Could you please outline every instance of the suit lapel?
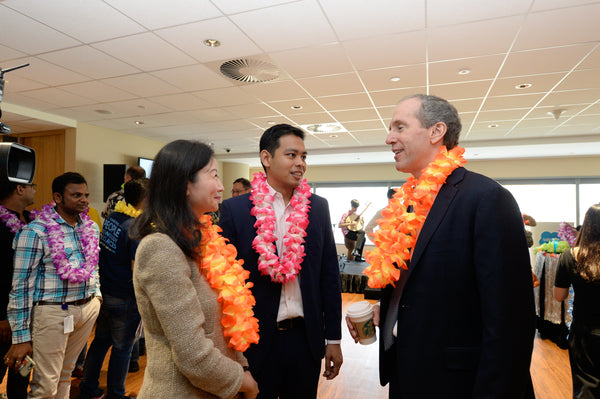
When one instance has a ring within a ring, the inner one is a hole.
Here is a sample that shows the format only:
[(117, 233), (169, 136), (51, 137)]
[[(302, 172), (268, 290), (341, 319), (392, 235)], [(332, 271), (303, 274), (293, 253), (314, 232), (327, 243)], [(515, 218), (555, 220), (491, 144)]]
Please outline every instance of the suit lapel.
[(442, 221), (450, 205), (459, 189), (456, 185), (464, 178), (466, 171), (463, 167), (459, 167), (447, 178), (446, 183), (442, 186), (426, 219), (415, 246), (410, 262), (406, 279), (408, 281), (412, 272), (419, 262), (419, 260), (433, 235)]

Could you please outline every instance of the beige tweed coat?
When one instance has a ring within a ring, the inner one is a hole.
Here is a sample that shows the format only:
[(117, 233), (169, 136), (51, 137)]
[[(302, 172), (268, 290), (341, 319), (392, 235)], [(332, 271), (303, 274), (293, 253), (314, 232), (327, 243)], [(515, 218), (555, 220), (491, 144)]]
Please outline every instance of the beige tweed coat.
[(147, 350), (147, 363), (143, 382), (138, 399), (151, 399), (229, 398), (236, 397), (243, 381), (243, 367), (248, 363), (242, 354), (227, 347), (221, 323), (222, 306), (217, 300), (217, 292), (213, 290), (194, 262), (188, 259), (176, 244), (166, 234), (154, 233), (142, 239), (137, 250), (133, 276), (136, 298), (144, 326)]

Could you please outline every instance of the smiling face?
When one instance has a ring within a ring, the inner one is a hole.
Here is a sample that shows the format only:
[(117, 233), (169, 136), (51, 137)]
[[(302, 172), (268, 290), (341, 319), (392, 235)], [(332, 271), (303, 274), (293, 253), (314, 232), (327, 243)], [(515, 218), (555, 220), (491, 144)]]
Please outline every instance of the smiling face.
[(390, 125), (390, 129), (386, 139), (386, 144), (391, 145), (394, 156), (396, 170), (411, 174), (417, 178), (420, 177), (421, 172), (435, 157), (439, 151), (446, 128), (445, 124), (441, 122), (435, 124), (428, 128), (425, 128), (417, 117), (421, 104), (421, 100), (417, 98), (410, 98), (399, 103), (394, 112)]
[(260, 151), (261, 160), (266, 170), (267, 178), (268, 183), (277, 191), (281, 193), (285, 198), (289, 199), (294, 190), (301, 182), (306, 171), (306, 158), (307, 154), (303, 140), (299, 137), (293, 134), (287, 134), (279, 138), (279, 146), (272, 154), (265, 150)]
[(83, 212), (89, 207), (89, 193), (87, 185), (84, 183), (80, 184), (70, 183), (65, 186), (64, 194), (54, 193), (53, 196), (57, 206), (57, 210), (61, 216), (74, 217)]
[(211, 158), (210, 162), (203, 168), (198, 171), (194, 176), (193, 181), (188, 182), (187, 193), (187, 197), (191, 208), (198, 217), (208, 212), (217, 210), (222, 197), (221, 193), (223, 192), (224, 188), (218, 176), (218, 165), (215, 159)]

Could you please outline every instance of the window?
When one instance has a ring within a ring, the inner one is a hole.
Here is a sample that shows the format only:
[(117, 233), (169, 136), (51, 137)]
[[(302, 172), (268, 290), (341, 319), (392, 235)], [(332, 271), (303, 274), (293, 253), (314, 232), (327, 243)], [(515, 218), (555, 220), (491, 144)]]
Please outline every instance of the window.
[(596, 183), (583, 183), (579, 185), (579, 216), (577, 225), (581, 225), (583, 221), (585, 214), (591, 205), (600, 203), (600, 184)]
[(576, 188), (575, 184), (522, 184), (518, 185), (502, 185), (511, 192), (518, 204), (521, 212), (532, 216), (538, 222), (562, 222), (560, 221), (574, 222), (576, 218)]

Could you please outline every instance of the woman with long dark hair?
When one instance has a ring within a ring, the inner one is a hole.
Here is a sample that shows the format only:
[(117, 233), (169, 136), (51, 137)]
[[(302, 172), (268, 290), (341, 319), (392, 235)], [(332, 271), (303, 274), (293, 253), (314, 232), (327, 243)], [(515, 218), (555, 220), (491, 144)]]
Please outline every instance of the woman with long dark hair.
[(210, 147), (197, 141), (178, 140), (165, 145), (156, 156), (148, 186), (147, 203), (143, 213), (136, 220), (131, 233), (142, 239), (136, 254), (134, 270), (134, 284), (139, 310), (144, 324), (148, 359), (139, 398), (227, 398), (236, 397), (255, 398), (258, 392), (257, 384), (247, 369), (247, 362), (242, 353), (250, 344), (258, 341), (258, 325), (252, 311), (254, 299), (245, 281), (247, 275), (237, 260), (235, 248), (224, 241), (205, 213), (217, 210), (223, 188), (218, 176), (218, 166)]
[(566, 300), (571, 284), (574, 290), (573, 318), (571, 325), (569, 339), (569, 356), (572, 374), (573, 390), (573, 398), (582, 399), (600, 398), (600, 204), (596, 204), (588, 209), (579, 233), (573, 248), (563, 253), (560, 258), (555, 280), (554, 295), (556, 300), (561, 301)]

